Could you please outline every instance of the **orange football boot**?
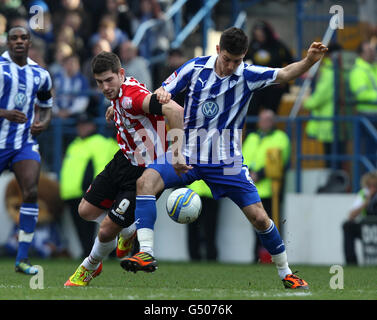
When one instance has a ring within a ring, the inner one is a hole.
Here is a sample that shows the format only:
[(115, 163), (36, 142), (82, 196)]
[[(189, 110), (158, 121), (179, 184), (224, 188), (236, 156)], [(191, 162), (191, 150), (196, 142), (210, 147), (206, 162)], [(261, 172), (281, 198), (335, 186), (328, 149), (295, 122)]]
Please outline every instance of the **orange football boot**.
[(138, 271), (150, 272), (154, 272), (157, 268), (157, 262), (154, 258), (153, 256), (148, 253), (144, 252), (138, 252), (140, 253), (136, 253), (134, 256), (127, 258), (123, 259), (120, 263), (121, 267), (127, 271), (131, 271), (135, 273)]
[(295, 275), (295, 273), (291, 274), (289, 274), (282, 280), (285, 288), (288, 289), (309, 289), (308, 283), (304, 280)]

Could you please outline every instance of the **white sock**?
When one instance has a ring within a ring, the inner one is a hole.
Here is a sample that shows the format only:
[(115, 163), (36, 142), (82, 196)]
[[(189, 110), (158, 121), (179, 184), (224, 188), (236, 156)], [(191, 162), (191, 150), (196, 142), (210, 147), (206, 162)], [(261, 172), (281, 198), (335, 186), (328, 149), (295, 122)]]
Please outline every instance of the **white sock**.
[(129, 226), (130, 227), (124, 228), (122, 229), (120, 233), (124, 239), (128, 239), (135, 233), (136, 229), (136, 224), (134, 221), (134, 223)]
[(96, 237), (95, 242), (90, 253), (88, 257), (84, 259), (82, 265), (89, 270), (93, 270), (97, 269), (99, 265), (105, 257), (106, 258), (116, 247), (117, 243), (115, 239), (109, 242), (100, 242), (98, 238), (99, 237)]
[(288, 263), (286, 251), (283, 251), (282, 253), (275, 255), (273, 255), (271, 256), (272, 260), (275, 264), (278, 270), (279, 277), (282, 279), (284, 279), (288, 274), (292, 274), (292, 272), (288, 265)]
[(154, 234), (154, 230), (152, 229), (146, 228), (142, 228), (137, 230), (137, 235), (140, 246), (140, 251), (142, 252), (146, 252), (153, 256)]

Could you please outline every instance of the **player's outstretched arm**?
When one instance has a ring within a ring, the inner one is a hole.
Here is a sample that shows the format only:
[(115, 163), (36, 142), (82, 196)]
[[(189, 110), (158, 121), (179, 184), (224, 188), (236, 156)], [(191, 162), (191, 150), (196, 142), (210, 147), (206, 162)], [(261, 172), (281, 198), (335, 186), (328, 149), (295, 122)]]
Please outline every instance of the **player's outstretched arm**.
[(323, 57), (328, 48), (320, 42), (313, 42), (309, 49), (306, 57), (299, 61), (288, 65), (284, 68), (280, 69), (277, 75), (276, 82), (280, 83), (284, 82), (288, 82), (295, 79), (300, 76), (306, 72), (317, 62)]

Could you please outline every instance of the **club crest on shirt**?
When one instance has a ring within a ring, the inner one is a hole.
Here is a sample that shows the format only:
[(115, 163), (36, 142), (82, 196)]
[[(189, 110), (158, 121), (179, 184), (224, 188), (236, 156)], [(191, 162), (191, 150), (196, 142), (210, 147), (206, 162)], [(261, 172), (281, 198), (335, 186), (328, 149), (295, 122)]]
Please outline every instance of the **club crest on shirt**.
[(39, 85), (41, 80), (39, 76), (35, 76), (34, 79), (34, 83), (37, 85)]
[(26, 100), (26, 95), (24, 93), (20, 92), (15, 95), (14, 100), (15, 107), (19, 108), (23, 108), (25, 106), (26, 102), (27, 98)]
[(174, 80), (177, 76), (177, 72), (176, 71), (172, 73), (164, 82), (166, 84), (168, 84)]
[(215, 101), (205, 101), (202, 105), (201, 109), (203, 114), (206, 118), (214, 118), (217, 114), (219, 111), (219, 107)]
[(125, 96), (121, 101), (121, 104), (123, 108), (127, 109), (131, 109), (132, 107), (132, 98), (130, 97)]

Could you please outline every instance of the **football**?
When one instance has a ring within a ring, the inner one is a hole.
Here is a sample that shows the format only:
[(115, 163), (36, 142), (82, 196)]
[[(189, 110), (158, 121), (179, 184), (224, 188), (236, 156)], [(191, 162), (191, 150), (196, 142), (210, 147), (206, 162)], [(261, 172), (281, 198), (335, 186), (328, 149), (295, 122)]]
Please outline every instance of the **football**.
[(169, 217), (176, 222), (183, 224), (187, 224), (192, 222), (196, 220), (199, 216), (201, 212), (202, 207), (202, 203), (200, 197), (197, 193), (192, 190), (188, 188), (180, 188), (173, 191), (169, 196), (167, 200), (166, 206)]

